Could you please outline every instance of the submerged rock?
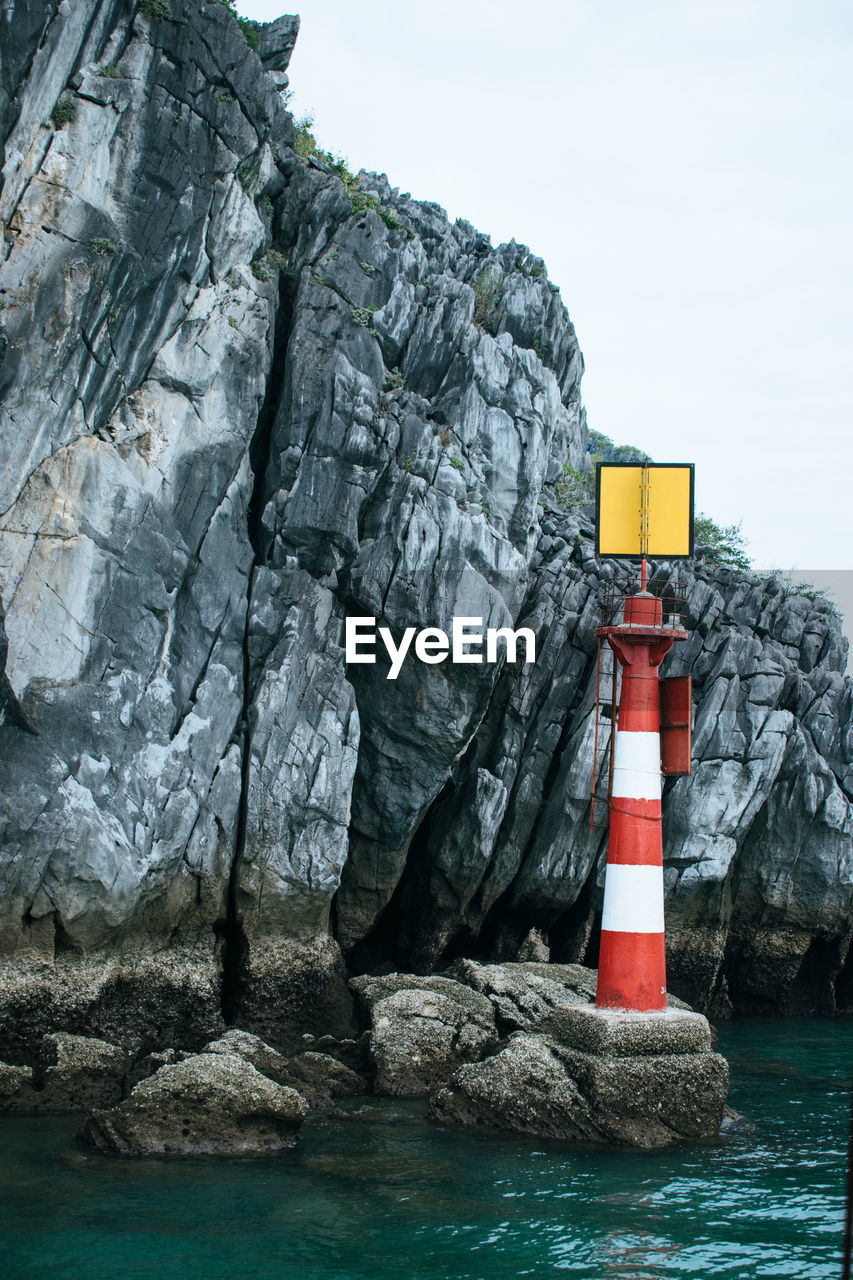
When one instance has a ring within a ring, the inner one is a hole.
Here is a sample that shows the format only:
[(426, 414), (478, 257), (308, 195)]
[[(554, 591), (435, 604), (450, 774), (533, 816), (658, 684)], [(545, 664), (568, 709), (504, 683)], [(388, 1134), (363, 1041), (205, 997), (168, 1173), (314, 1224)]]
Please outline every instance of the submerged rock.
[(292, 1088), (276, 1083), (255, 1069), (245, 1058), (233, 1053), (212, 1052), (195, 1055), (177, 1064), (166, 1065), (137, 1085), (127, 1099), (111, 1110), (94, 1111), (80, 1130), (80, 1139), (102, 1150), (124, 1155), (169, 1154), (192, 1155), (269, 1155), (292, 1145), (308, 1109), (306, 1101)]

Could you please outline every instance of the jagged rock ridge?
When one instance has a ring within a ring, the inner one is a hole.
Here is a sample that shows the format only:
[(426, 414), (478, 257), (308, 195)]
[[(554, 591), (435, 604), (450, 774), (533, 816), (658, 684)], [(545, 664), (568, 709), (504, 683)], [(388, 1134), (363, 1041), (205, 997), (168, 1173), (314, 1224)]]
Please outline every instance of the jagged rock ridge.
[[(581, 353), (566, 311), (540, 260), (519, 244), (501, 246), (369, 173), (347, 183), (321, 158), (301, 159), (281, 92), (298, 20), (283, 18), (261, 29), (257, 54), (223, 5), (171, 0), (171, 19), (156, 21), (123, 0), (7, 4), (1, 27), (4, 258), (0, 272), (2, 339), (2, 592), (8, 648), (0, 746), (3, 796), (0, 928), (8, 1050), (57, 1027), (150, 1043), (202, 1044), (221, 1029), (221, 1009), (278, 1044), (299, 1030), (346, 1032), (352, 1020), (340, 947), (352, 968), (438, 968), (459, 954), (510, 958), (533, 925), (547, 934), (555, 960), (593, 960), (603, 864), (602, 832), (588, 829), (595, 638), (602, 579), (582, 513), (563, 510), (552, 488), (564, 465), (586, 465)], [(851, 692), (837, 617), (827, 604), (698, 564), (687, 581), (691, 635), (667, 668), (695, 677), (695, 774), (668, 786), (665, 808), (670, 986), (699, 1005), (828, 1009), (851, 999)], [(405, 666), (394, 683), (383, 666), (346, 666), (341, 642), (345, 615), (374, 615), (397, 636), (406, 627), (447, 626), (455, 613), (534, 628), (539, 652), (532, 666)]]

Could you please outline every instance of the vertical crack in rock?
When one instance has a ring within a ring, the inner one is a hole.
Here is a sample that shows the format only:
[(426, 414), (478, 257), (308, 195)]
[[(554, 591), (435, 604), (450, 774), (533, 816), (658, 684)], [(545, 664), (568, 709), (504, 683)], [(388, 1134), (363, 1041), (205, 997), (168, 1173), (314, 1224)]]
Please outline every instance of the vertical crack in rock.
[(248, 534), (253, 551), (253, 558), (247, 581), (246, 615), (242, 649), (243, 704), (241, 718), (241, 780), (236, 835), (227, 893), (227, 916), (217, 927), (223, 944), (221, 997), (223, 1017), (230, 1026), (239, 1016), (241, 978), (248, 952), (248, 943), (239, 913), (237, 898), (241, 863), (245, 852), (248, 815), (252, 738), (250, 720), (254, 689), (251, 673), (250, 636), (253, 585), (258, 567), (265, 563), (261, 521), (263, 511), (264, 487), (270, 458), (273, 424), (284, 385), (288, 343), (293, 315), (294, 284), (291, 276), (281, 273), (278, 303), (274, 319), (273, 356), (265, 394), (249, 449), (250, 466), (253, 474), (253, 486), (247, 514)]

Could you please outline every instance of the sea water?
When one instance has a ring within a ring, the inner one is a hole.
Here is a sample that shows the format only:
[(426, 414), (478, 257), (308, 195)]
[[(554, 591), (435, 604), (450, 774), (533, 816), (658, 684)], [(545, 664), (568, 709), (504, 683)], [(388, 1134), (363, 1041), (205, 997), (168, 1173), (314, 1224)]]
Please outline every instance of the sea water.
[(585, 1146), (432, 1125), (418, 1103), (370, 1100), (368, 1115), (310, 1120), (292, 1150), (274, 1159), (120, 1159), (95, 1154), (75, 1141), (76, 1117), (9, 1117), (0, 1122), (0, 1275), (6, 1280), (245, 1280), (489, 1280), (493, 1277), (554, 1276), (651, 1280), (666, 1277), (840, 1277), (853, 1037), (853, 1019), (737, 1020), (720, 1026), (719, 1047), (731, 1063), (730, 1103), (745, 1120), (713, 1141), (650, 1152)]

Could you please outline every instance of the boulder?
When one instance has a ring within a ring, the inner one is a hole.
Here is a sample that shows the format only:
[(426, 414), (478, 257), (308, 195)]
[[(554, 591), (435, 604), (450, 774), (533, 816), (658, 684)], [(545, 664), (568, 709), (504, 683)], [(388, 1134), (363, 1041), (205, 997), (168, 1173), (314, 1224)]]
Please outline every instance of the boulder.
[(718, 1133), (723, 1119), (728, 1083), (728, 1064), (720, 1055), (708, 1052), (700, 1053), (641, 1054), (637, 1056), (588, 1054), (557, 1045), (556, 1050), (566, 1070), (588, 1101), (606, 1140), (640, 1146), (661, 1146), (682, 1138), (710, 1138)]
[(645, 1147), (663, 1146), (677, 1140), (712, 1137), (719, 1132), (724, 1114), (729, 1071), (724, 1058), (711, 1052), (711, 1031), (704, 1016), (675, 1008), (653, 1014), (605, 1010), (580, 1005), (562, 1010), (550, 1036), (516, 1032), (500, 1052), (483, 1062), (459, 1068), (447, 1085), (431, 1093), (430, 1110), (435, 1118), (468, 1125), (488, 1125), (555, 1138), (586, 1139)]
[(205, 1046), (204, 1053), (236, 1053), (250, 1063), (259, 1072), (278, 1083), (292, 1087), (300, 1093), (312, 1107), (328, 1105), (333, 1097), (352, 1096), (370, 1091), (366, 1080), (330, 1054), (310, 1050), (286, 1057), (250, 1033), (232, 1027), (221, 1039)]
[(354, 979), (353, 985), (370, 1008), (371, 1026), (371, 1048), (376, 1068), (376, 1091), (407, 1097), (425, 1096), (431, 1087), (446, 1080), (460, 1064), (477, 1061), (496, 1047), (498, 1035), (491, 1003), (485, 996), (447, 978), (436, 977), (425, 979), (412, 975), (390, 975), (386, 978)]
[(370, 1055), (370, 1031), (364, 1031), (358, 1038), (346, 1037), (339, 1039), (329, 1035), (319, 1037), (307, 1036), (303, 1037), (303, 1051), (311, 1051), (326, 1054), (336, 1059), (360, 1075), (370, 1075), (372, 1071), (372, 1061)]
[(307, 1051), (287, 1059), (287, 1066), (291, 1083), (306, 1099), (312, 1107), (327, 1106), (333, 1098), (357, 1096), (369, 1092), (369, 1085), (365, 1078), (332, 1056), (320, 1052)]
[(237, 1055), (244, 1059), (263, 1075), (280, 1084), (290, 1084), (287, 1059), (274, 1048), (252, 1033), (236, 1028), (230, 1028), (222, 1037), (205, 1045), (202, 1052), (230, 1055)]
[(429, 1101), (430, 1113), (435, 1119), (468, 1126), (489, 1126), (552, 1138), (598, 1140), (604, 1137), (587, 1101), (566, 1069), (557, 1052), (544, 1036), (518, 1032), (511, 1036), (505, 1048), (485, 1061), (460, 1067), (447, 1085), (432, 1091)]
[(17, 1066), (0, 1061), (0, 1113), (29, 1112), (33, 1110), (32, 1068), (25, 1066)]
[(114, 1109), (97, 1111), (88, 1117), (79, 1134), (82, 1140), (102, 1150), (125, 1155), (167, 1154), (190, 1155), (269, 1155), (292, 1145), (308, 1107), (304, 1099), (294, 1090), (262, 1075), (244, 1057), (233, 1053), (214, 1052), (197, 1054), (179, 1063), (164, 1066), (136, 1086), (128, 1097)]
[(349, 985), (363, 1014), (369, 1017), (378, 1002), (401, 990), (418, 990), (443, 994), (452, 999), (460, 996), (459, 983), (449, 970), (447, 975), (424, 975), (395, 972), (379, 975), (361, 975), (351, 979)]
[(560, 965), (534, 962), (495, 964), (482, 964), (466, 959), (460, 959), (447, 971), (448, 975), (486, 996), (492, 1005), (499, 1030), (504, 1034), (517, 1030), (535, 1030), (547, 1025), (558, 1010), (578, 1004), (587, 1004), (594, 995), (595, 973), (578, 965)]
[(126, 1091), (131, 1091), (138, 1083), (154, 1074), (160, 1067), (177, 1063), (192, 1055), (185, 1051), (172, 1048), (168, 1048), (160, 1050), (154, 1050), (137, 1061), (128, 1074), (126, 1081)]
[(108, 1106), (122, 1097), (124, 1080), (128, 1070), (128, 1059), (121, 1048), (98, 1039), (59, 1032), (44, 1037), (33, 1075), (32, 1111), (62, 1113), (88, 1110), (94, 1106)]

